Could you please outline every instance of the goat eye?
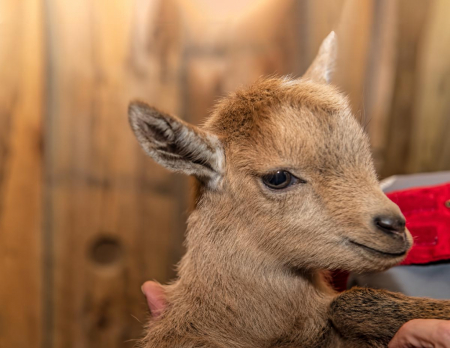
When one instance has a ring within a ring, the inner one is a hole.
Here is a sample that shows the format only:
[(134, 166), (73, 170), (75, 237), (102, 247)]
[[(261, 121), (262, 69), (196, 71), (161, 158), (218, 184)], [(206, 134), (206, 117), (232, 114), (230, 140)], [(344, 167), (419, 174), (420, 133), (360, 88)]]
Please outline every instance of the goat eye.
[(273, 173), (268, 174), (262, 177), (263, 183), (268, 187), (272, 189), (276, 189), (277, 190), (286, 188), (298, 182), (300, 180), (287, 171), (281, 170), (280, 170)]

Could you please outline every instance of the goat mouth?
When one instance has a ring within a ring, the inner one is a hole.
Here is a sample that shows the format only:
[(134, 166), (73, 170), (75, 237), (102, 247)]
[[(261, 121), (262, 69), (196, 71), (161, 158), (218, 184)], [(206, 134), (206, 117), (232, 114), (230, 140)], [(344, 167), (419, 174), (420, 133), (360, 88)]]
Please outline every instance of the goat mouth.
[(373, 248), (363, 244), (361, 244), (352, 240), (349, 240), (349, 242), (359, 247), (369, 251), (376, 254), (383, 255), (391, 257), (398, 257), (405, 256), (408, 250), (406, 250), (396, 253), (394, 253), (383, 251), (376, 249)]

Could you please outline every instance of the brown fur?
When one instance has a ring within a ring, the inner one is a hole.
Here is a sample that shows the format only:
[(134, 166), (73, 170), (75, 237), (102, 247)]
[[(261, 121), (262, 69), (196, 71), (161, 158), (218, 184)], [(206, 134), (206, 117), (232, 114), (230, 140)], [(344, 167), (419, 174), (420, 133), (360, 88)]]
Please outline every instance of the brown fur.
[[(147, 348), (178, 347), (182, 348), (207, 347), (376, 347), (387, 342), (402, 323), (415, 317), (450, 317), (449, 303), (406, 298), (395, 294), (364, 290), (350, 291), (336, 297), (325, 279), (327, 270), (340, 269), (356, 272), (384, 270), (400, 262), (411, 245), (410, 233), (387, 234), (374, 227), (373, 218), (378, 215), (402, 216), (399, 210), (380, 190), (373, 166), (367, 137), (352, 116), (346, 99), (335, 88), (324, 83), (328, 81), (334, 40), (333, 36), (325, 41), (316, 60), (303, 79), (295, 80), (273, 78), (257, 81), (253, 86), (233, 94), (221, 101), (201, 130), (141, 103), (130, 105), (130, 122), (143, 147), (155, 160), (171, 169), (195, 175), (201, 179), (200, 196), (196, 207), (189, 218), (186, 240), (187, 251), (179, 266), (177, 281), (166, 287), (167, 307), (158, 319), (150, 322), (143, 346)], [(282, 169), (306, 181), (276, 192), (266, 187), (261, 179), (265, 174)], [(390, 325), (379, 325), (388, 316)], [(389, 312), (394, 304), (398, 312)]]
[(386, 347), (391, 339), (404, 323), (413, 319), (450, 319), (450, 301), (434, 300), (423, 298), (413, 298), (397, 293), (380, 290), (358, 288), (354, 288), (336, 297), (333, 301), (330, 307), (330, 317), (334, 326), (338, 331), (347, 341), (352, 342), (357, 346), (382, 347)]

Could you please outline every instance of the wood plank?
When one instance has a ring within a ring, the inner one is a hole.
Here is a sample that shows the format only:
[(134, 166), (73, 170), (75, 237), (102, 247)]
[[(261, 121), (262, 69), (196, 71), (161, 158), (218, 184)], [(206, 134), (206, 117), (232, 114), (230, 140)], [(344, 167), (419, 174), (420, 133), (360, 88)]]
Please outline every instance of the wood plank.
[(450, 169), (450, 139), (449, 135), (450, 127), (450, 41), (450, 22), (447, 17), (450, 12), (450, 2), (439, 0), (430, 3), (430, 13), (424, 28), (418, 49), (417, 76), (417, 87), (415, 95), (411, 130), (408, 141), (410, 148), (408, 163), (408, 172), (423, 172)]
[(398, 7), (398, 40), (397, 47), (398, 51), (395, 71), (394, 92), (392, 104), (389, 114), (389, 121), (386, 130), (386, 154), (384, 163), (381, 172), (381, 176), (384, 177), (396, 174), (408, 173), (407, 165), (410, 148), (409, 142), (412, 125), (412, 115), (415, 108), (416, 92), (418, 84), (417, 75), (417, 64), (418, 52), (424, 28), (432, 1), (424, 0), (416, 0), (413, 7), (410, 1), (406, 0), (399, 0)]
[(368, 60), (368, 54), (370, 43), (373, 17), (372, 16), (374, 2), (370, 0), (347, 0), (343, 6), (337, 30), (337, 34), (339, 39), (339, 50), (336, 71), (333, 83), (340, 87), (349, 97), (350, 103), (357, 119), (362, 119), (364, 112), (364, 89)]
[(302, 68), (301, 35), (305, 28), (297, 21), (301, 16), (298, 12), (298, 2), (289, 0), (281, 2), (265, 1), (256, 3), (251, 0), (236, 0), (209, 5), (203, 0), (179, 1), (181, 17), (184, 29), (183, 48), (183, 77), (186, 83), (185, 102), (186, 107), (183, 117), (195, 123), (201, 122), (208, 114), (218, 97), (222, 96), (241, 87), (252, 83), (260, 77), (273, 74), (299, 76)]
[(371, 35), (367, 66), (364, 85), (364, 119), (362, 123), (370, 138), (371, 145), (376, 168), (378, 172), (382, 172), (386, 156), (390, 155), (386, 146), (389, 121), (389, 114), (394, 91), (395, 74), (397, 54), (398, 4), (398, 0), (381, 0), (374, 2), (374, 5)]
[(42, 303), (42, 215), (42, 169), (43, 165), (42, 146), (43, 95), (44, 87), (44, 67), (42, 1), (23, 2), (13, 1), (2, 1), (0, 5), (0, 23), (2, 31), (2, 40), (0, 40), (0, 75), (2, 83), (0, 87), (0, 275), (2, 282), (0, 289), (0, 348), (17, 347), (41, 347), (42, 333), (41, 329)]
[[(52, 63), (50, 86), (51, 98), (48, 139), (50, 150), (49, 184), (50, 197), (48, 218), (54, 245), (52, 252), (54, 272), (52, 314), (49, 327), (48, 347), (96, 347), (133, 347), (136, 343), (130, 340), (140, 337), (143, 325), (134, 318), (144, 321), (146, 310), (140, 286), (147, 278), (166, 282), (174, 275), (173, 266), (181, 256), (178, 246), (184, 223), (180, 223), (180, 204), (177, 198), (181, 186), (179, 176), (171, 175), (145, 156), (130, 131), (127, 119), (127, 105), (131, 98), (140, 97), (170, 111), (178, 111), (177, 28), (164, 27), (167, 15), (172, 16), (174, 8), (166, 1), (152, 3), (121, 1), (75, 1), (51, 0), (49, 7), (49, 25), (50, 59)], [(174, 39), (166, 43), (164, 35), (172, 34)]]

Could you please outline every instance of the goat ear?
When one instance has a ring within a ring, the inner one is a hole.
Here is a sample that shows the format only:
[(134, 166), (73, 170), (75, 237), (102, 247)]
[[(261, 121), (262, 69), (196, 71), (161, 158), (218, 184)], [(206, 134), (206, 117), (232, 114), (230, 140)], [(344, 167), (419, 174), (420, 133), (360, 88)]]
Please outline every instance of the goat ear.
[(147, 154), (153, 158), (156, 162), (173, 171), (197, 176), (200, 180), (216, 185), (222, 174), (224, 163), (224, 154), (222, 146), (218, 138), (214, 135), (206, 132), (175, 117), (162, 112), (142, 102), (136, 101), (130, 103), (128, 112), (130, 124), (140, 144)]
[(321, 45), (318, 53), (313, 62), (306, 72), (302, 77), (321, 83), (330, 83), (334, 69), (336, 61), (337, 47), (337, 40), (336, 35), (333, 30), (324, 40)]

